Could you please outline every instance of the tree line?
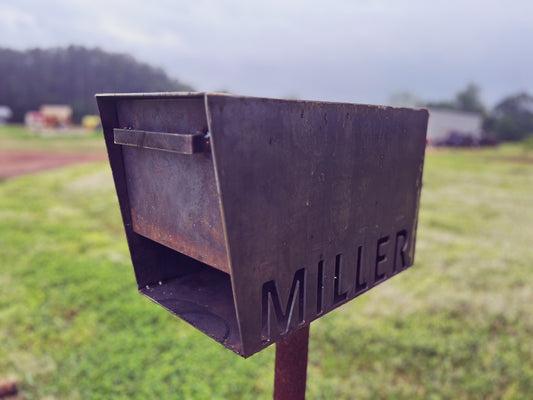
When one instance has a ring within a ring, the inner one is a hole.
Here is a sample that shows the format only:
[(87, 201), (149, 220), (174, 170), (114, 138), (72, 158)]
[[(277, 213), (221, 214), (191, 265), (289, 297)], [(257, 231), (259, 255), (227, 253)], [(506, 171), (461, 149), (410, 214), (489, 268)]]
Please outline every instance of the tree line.
[(22, 51), (0, 48), (0, 105), (8, 105), (13, 112), (12, 122), (22, 122), (27, 111), (36, 110), (43, 104), (68, 104), (72, 106), (74, 120), (79, 121), (83, 115), (98, 113), (94, 97), (95, 93), (129, 92), (191, 91), (191, 87), (167, 76), (163, 70), (135, 60), (132, 56), (106, 52), (97, 48), (91, 49), (78, 46), (71, 46), (66, 48), (36, 49)]
[(488, 110), (482, 101), (480, 96), (481, 90), (476, 84), (469, 84), (465, 89), (458, 92), (453, 100), (441, 102), (432, 102), (424, 104), (424, 106), (450, 109), (469, 112), (475, 112), (480, 114), (484, 117), (483, 128), (485, 135), (493, 137), (503, 141), (519, 141), (533, 135), (533, 97), (525, 92), (515, 94), (508, 96), (500, 101), (493, 109)]
[[(97, 48), (91, 49), (79, 46), (71, 46), (66, 48), (36, 49), (22, 51), (0, 48), (0, 105), (8, 105), (13, 112), (12, 122), (22, 122), (27, 111), (37, 109), (43, 104), (68, 104), (72, 106), (74, 120), (79, 121), (83, 115), (98, 113), (94, 97), (94, 93), (130, 92), (191, 91), (191, 87), (167, 76), (163, 70), (135, 60), (132, 56), (106, 52)], [(410, 102), (420, 106), (437, 107), (479, 113), (484, 117), (484, 130), (486, 134), (505, 141), (519, 141), (533, 134), (533, 97), (527, 93), (519, 93), (506, 97), (490, 110), (483, 104), (480, 94), (481, 90), (476, 84), (470, 84), (463, 90), (459, 91), (453, 100), (437, 102), (413, 102), (414, 97), (409, 93), (400, 93), (400, 103)]]

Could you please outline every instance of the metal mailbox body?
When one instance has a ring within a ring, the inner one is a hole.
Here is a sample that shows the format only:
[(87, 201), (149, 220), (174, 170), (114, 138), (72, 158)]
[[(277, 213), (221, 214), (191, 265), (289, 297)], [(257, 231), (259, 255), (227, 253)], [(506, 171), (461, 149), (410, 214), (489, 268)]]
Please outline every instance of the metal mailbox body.
[(205, 93), (154, 93), (147, 94), (97, 95), (108, 152), (139, 290), (143, 294), (242, 356), (247, 357), (404, 270), (413, 264), (428, 114), (426, 110), (419, 110), (350, 104), (257, 98)]

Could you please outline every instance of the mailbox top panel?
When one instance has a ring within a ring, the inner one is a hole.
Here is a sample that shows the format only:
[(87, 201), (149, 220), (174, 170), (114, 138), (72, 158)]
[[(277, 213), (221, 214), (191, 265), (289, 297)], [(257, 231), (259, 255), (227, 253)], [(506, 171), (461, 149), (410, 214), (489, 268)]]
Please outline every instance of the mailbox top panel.
[[(295, 100), (283, 99), (277, 99), (265, 97), (260, 97), (237, 95), (225, 93), (213, 92), (149, 92), (147, 93), (106, 93), (96, 94), (96, 98), (123, 99), (173, 99), (210, 98), (217, 97), (240, 98), (247, 98), (261, 100), (261, 99), (268, 100), (278, 100), (309, 103), (334, 104), (357, 104), (355, 103), (345, 102), (323, 101), (300, 99)], [(402, 107), (380, 106), (372, 105), (372, 107), (389, 108), (397, 108), (401, 109)], [(413, 108), (404, 108), (406, 109), (413, 110)], [(426, 110), (422, 108), (418, 110)]]
[(108, 93), (96, 94), (96, 98), (124, 98), (126, 99), (141, 98), (199, 98), (203, 97), (208, 94), (204, 92), (151, 92), (149, 93)]

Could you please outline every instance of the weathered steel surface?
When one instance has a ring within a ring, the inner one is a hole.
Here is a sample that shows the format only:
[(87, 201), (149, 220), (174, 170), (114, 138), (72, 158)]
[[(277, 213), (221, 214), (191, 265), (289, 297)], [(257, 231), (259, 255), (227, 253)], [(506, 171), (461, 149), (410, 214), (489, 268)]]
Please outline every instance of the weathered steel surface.
[(425, 143), (427, 111), (387, 108), (361, 105), (207, 96), (211, 137), (230, 257), (233, 288), (245, 353), (260, 349), (366, 291), (412, 265)]
[(291, 334), (276, 343), (275, 371), (274, 384), (274, 400), (305, 400), (307, 372), (308, 351), (309, 337), (309, 324)]
[[(197, 93), (193, 94), (108, 95), (98, 96), (106, 139), (135, 269), (142, 292), (243, 356), (249, 356), (409, 267), (413, 261), (428, 111), (348, 104), (268, 99)], [(169, 134), (210, 135), (210, 151), (192, 154), (181, 154), (139, 147), (121, 146), (112, 143), (115, 128)], [(224, 275), (227, 283), (219, 283)], [(230, 275), (225, 275), (206, 264)]]
[[(133, 227), (134, 231), (173, 249), (229, 273), (229, 269), (212, 158), (209, 152), (190, 154), (180, 154), (139, 147), (123, 146), (123, 152)], [(143, 101), (125, 98), (117, 102), (119, 125), (134, 131), (141, 130), (154, 131), (161, 130), (170, 136), (174, 132), (180, 132), (179, 137), (189, 134), (192, 138), (200, 132), (205, 135), (208, 129), (203, 99), (194, 98), (187, 102), (182, 100), (154, 99)]]

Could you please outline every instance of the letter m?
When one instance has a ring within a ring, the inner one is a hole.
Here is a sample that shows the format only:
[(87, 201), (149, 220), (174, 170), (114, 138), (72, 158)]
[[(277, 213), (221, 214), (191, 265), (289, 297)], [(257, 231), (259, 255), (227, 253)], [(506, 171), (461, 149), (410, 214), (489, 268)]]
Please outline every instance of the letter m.
[[(283, 311), (276, 283), (273, 279), (263, 284), (262, 291), (262, 331), (264, 340), (271, 340), (273, 336), (276, 337), (276, 333), (271, 332), (272, 321), (271, 317), (274, 311), (276, 319), (278, 331), (280, 335), (287, 333), (291, 325), (295, 309), (297, 306), (298, 314), (298, 324), (302, 324), (305, 319), (304, 315), (305, 281), (305, 269), (303, 268), (295, 272), (287, 303)], [(298, 296), (296, 299), (296, 291), (298, 291)]]

